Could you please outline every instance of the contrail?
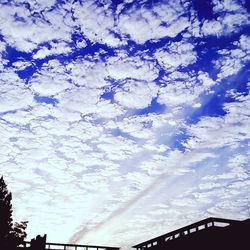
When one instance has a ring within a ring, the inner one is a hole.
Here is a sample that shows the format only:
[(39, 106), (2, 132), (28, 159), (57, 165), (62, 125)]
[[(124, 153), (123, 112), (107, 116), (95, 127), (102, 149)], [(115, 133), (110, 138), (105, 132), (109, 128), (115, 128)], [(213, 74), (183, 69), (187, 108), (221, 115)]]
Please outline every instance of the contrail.
[(103, 226), (105, 224), (113, 220), (118, 216), (119, 216), (127, 211), (130, 207), (134, 205), (142, 198), (146, 195), (160, 183), (158, 182), (160, 182), (166, 178), (169, 174), (165, 173), (166, 174), (163, 174), (156, 179), (155, 179), (153, 183), (150, 184), (147, 188), (143, 190), (137, 195), (132, 199), (127, 202), (122, 206), (118, 208), (113, 212), (105, 219), (93, 227), (88, 229), (86, 225), (82, 230), (81, 230), (77, 232), (69, 239), (68, 243), (73, 244), (75, 244), (79, 242), (84, 236), (86, 234), (92, 231), (97, 230)]
[[(100, 229), (100, 228), (108, 222), (113, 221), (116, 217), (120, 216), (126, 212), (130, 207), (134, 205), (146, 195), (149, 193), (157, 186), (168, 177), (169, 177), (170, 173), (164, 172), (166, 173), (163, 173), (158, 177), (146, 188), (139, 193), (133, 198), (120, 207), (119, 207), (106, 218), (95, 226), (88, 228), (88, 226), (85, 226), (84, 228), (77, 232), (71, 237), (70, 238), (68, 242), (72, 244), (76, 244), (83, 239), (84, 236), (88, 233), (92, 231)], [(190, 155), (191, 154), (195, 153), (190, 151), (180, 156), (179, 156), (178, 160), (174, 161), (176, 166), (181, 160), (183, 162), (182, 167), (184, 167), (184, 165), (190, 164), (192, 161)], [(202, 152), (204, 150), (199, 150), (195, 149), (196, 153), (198, 152)]]

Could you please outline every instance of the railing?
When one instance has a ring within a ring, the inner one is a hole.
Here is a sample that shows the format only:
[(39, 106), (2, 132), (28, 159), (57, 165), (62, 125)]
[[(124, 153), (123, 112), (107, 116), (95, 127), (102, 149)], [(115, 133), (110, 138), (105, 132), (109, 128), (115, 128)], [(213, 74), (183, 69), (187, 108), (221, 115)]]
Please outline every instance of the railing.
[(176, 239), (182, 236), (188, 235), (211, 227), (224, 227), (228, 226), (232, 224), (238, 223), (240, 222), (236, 220), (232, 220), (217, 218), (208, 218), (206, 219), (198, 222), (181, 228), (177, 230), (171, 232), (160, 236), (149, 240), (139, 244), (138, 244), (132, 247), (138, 249), (136, 250), (141, 250), (157, 246), (157, 245), (161, 245), (167, 242), (167, 241)]
[[(120, 248), (115, 247), (103, 246), (85, 245), (68, 244), (54, 243), (45, 243), (45, 250), (119, 250)], [(31, 242), (27, 242), (26, 240), (21, 248), (28, 248), (31, 246)]]

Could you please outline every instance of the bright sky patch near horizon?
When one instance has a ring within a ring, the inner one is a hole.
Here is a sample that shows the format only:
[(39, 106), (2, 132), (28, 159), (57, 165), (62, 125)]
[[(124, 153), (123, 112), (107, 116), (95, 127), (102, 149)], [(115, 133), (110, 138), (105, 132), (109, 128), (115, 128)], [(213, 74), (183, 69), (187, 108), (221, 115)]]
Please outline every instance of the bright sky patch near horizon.
[(231, 0), (156, 1), (144, 0), (96, 1), (16, 0), (10, 1), (0, 0), (0, 7), (0, 118), (1, 134), (0, 169), (13, 195), (14, 221), (28, 220), (28, 240), (39, 234), (47, 233), (49, 242), (107, 245), (121, 246), (125, 248), (193, 222), (212, 216), (236, 219), (244, 219), (249, 217), (250, 170), (249, 166), (250, 118), (249, 78), (250, 50), (249, 1)]

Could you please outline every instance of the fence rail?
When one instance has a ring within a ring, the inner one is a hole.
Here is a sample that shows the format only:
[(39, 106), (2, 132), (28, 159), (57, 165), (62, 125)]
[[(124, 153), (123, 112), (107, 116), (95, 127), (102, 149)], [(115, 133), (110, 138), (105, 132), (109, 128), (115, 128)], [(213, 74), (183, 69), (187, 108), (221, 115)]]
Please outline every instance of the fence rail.
[[(86, 245), (69, 244), (55, 243), (45, 243), (45, 250), (117, 250), (121, 249), (117, 247), (104, 246)], [(20, 248), (28, 248), (31, 246), (31, 242), (25, 241), (22, 247)]]

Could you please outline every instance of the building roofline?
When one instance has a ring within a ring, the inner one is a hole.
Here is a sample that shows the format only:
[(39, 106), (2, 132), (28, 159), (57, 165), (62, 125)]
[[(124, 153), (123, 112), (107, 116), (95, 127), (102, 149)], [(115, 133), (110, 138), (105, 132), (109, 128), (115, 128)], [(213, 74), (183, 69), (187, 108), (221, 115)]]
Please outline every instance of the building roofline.
[(214, 226), (214, 222), (230, 224), (238, 223), (242, 221), (229, 219), (210, 217), (203, 220), (197, 222), (170, 232), (157, 237), (151, 239), (138, 244), (133, 246), (133, 248), (139, 248), (151, 243), (156, 242), (159, 240), (161, 240), (168, 237), (173, 236), (176, 234), (181, 233), (187, 230), (189, 230), (193, 228), (197, 228), (200, 226), (210, 223)]

